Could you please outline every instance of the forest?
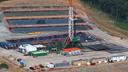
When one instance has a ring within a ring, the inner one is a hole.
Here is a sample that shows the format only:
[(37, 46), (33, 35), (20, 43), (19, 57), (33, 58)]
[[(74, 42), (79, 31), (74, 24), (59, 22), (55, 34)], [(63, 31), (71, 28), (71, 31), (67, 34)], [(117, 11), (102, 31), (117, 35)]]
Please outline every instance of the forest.
[(123, 20), (128, 21), (128, 0), (82, 0), (80, 1), (84, 1), (88, 3), (89, 4), (94, 5), (99, 8), (105, 12), (106, 12), (112, 15), (114, 18)]
[(0, 2), (5, 1), (7, 0), (0, 0)]

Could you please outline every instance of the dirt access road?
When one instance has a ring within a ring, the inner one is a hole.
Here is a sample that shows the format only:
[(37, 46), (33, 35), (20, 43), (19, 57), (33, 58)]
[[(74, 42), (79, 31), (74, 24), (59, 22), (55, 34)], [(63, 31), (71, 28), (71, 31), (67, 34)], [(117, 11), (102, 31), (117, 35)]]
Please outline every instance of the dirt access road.
[(102, 64), (94, 66), (84, 66), (77, 68), (73, 68), (62, 70), (60, 70), (56, 71), (58, 70), (54, 71), (50, 71), (53, 72), (127, 72), (128, 70), (127, 66), (128, 68), (128, 62), (123, 62), (125, 63), (121, 63), (107, 64)]

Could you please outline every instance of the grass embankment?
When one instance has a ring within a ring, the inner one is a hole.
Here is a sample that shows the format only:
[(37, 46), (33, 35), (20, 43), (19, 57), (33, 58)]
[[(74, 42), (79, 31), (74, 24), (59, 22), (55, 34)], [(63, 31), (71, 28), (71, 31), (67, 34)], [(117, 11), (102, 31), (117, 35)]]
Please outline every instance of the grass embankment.
[(116, 26), (124, 30), (128, 31), (128, 21), (116, 20), (115, 23)]
[(0, 65), (0, 69), (4, 68), (8, 69), (8, 65), (4, 63), (1, 63)]
[(118, 20), (114, 18), (114, 17), (107, 13), (101, 10), (98, 6), (94, 5), (92, 5), (82, 0), (81, 1), (81, 3), (85, 6), (86, 12), (90, 19), (95, 22), (97, 26), (101, 28), (101, 29), (106, 31), (112, 35), (117, 36), (124, 37), (128, 37), (128, 21), (120, 20), (118, 18)]

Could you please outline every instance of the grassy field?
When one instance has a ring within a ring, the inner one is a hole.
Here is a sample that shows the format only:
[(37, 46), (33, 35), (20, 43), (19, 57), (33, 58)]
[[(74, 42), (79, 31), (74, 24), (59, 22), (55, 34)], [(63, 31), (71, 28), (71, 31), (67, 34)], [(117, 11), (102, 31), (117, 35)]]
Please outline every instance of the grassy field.
[(8, 69), (8, 65), (3, 63), (1, 64), (0, 65), (0, 69), (4, 68)]

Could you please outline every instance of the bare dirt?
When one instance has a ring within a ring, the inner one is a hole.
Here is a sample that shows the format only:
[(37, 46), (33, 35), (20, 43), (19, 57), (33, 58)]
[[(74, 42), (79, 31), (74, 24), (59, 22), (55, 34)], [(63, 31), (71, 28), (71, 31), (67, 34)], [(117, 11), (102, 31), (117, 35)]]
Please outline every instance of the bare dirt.
[(60, 6), (67, 5), (67, 2), (69, 1), (57, 0), (9, 0), (5, 1), (1, 3), (0, 2), (0, 7), (11, 7), (24, 6)]
[[(85, 13), (83, 14), (87, 14), (88, 18), (89, 16), (90, 22), (95, 22), (97, 26), (103, 30), (104, 30), (111, 34), (111, 35), (123, 37), (127, 37), (128, 35), (126, 32), (124, 32), (117, 28), (113, 25), (111, 23), (107, 18), (106, 19), (102, 13), (96, 13), (92, 11), (89, 7), (90, 6), (85, 5), (83, 6), (81, 2), (79, 1), (81, 0), (73, 0), (76, 8), (82, 9), (81, 10)], [(67, 5), (66, 6), (68, 5), (68, 1), (66, 0), (7, 0), (9, 1), (2, 2), (0, 5), (0, 7), (9, 7), (22, 6), (26, 5), (27, 6), (31, 5), (32, 6), (41, 5), (39, 6), (45, 5), (43, 6), (56, 5), (60, 6), (59, 5), (63, 6)], [(128, 63), (117, 63), (119, 64), (115, 64), (111, 65), (112, 64), (105, 65), (93, 66), (85, 68), (86, 67), (76, 68), (70, 69), (65, 71), (65, 70), (61, 72), (86, 72), (84, 71), (89, 72), (126, 72), (128, 71), (127, 67), (128, 69)], [(10, 71), (17, 72), (19, 71), (17, 70), (15, 70), (16, 69), (18, 68), (15, 67), (14, 68), (14, 70), (12, 68), (10, 70)], [(9, 66), (13, 67), (14, 66), (16, 65), (13, 65), (9, 63), (10, 64)], [(62, 71), (57, 71), (60, 72)], [(57, 72), (56, 70), (55, 72)]]
[(128, 71), (127, 66), (128, 68), (128, 63), (124, 62), (126, 63), (121, 63), (107, 64), (102, 64), (94, 66), (84, 66), (77, 68), (65, 69), (65, 70), (51, 71), (52, 72), (127, 72)]
[[(110, 34), (114, 36), (121, 37), (128, 37), (128, 32), (120, 29), (113, 25), (113, 22), (108, 19), (105, 15), (104, 13), (100, 12), (96, 12), (92, 10), (89, 6), (81, 2), (79, 1), (81, 0), (73, 0), (74, 4), (74, 7), (77, 9), (79, 9), (85, 13), (86, 13), (92, 23), (93, 21), (97, 26), (103, 30), (108, 32)], [(68, 0), (19, 0), (21, 1), (17, 0), (10, 0), (0, 3), (0, 7), (10, 7), (25, 6), (68, 6), (69, 4), (68, 5)]]

